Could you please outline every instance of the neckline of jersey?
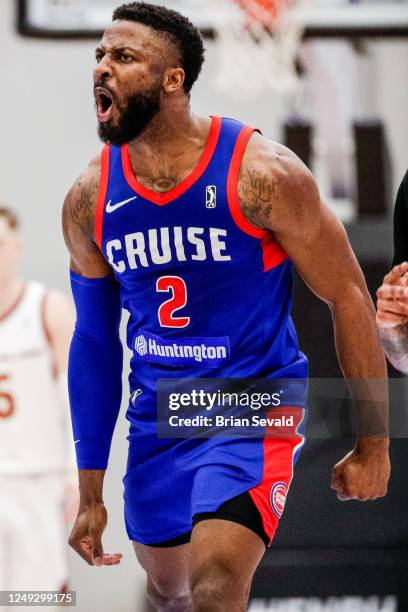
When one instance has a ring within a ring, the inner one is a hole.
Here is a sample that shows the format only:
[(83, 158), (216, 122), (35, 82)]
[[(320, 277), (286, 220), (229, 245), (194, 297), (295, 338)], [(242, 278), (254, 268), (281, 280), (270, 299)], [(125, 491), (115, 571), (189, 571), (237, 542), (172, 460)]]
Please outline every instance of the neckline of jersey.
[(24, 283), (18, 295), (12, 304), (1, 314), (0, 315), (0, 324), (1, 324), (13, 314), (21, 303), (26, 291), (26, 283)]
[(217, 116), (211, 116), (211, 125), (206, 145), (202, 154), (194, 169), (175, 188), (163, 193), (157, 193), (145, 187), (136, 179), (131, 162), (130, 154), (128, 145), (123, 145), (121, 153), (123, 170), (125, 178), (128, 184), (136, 193), (152, 203), (159, 205), (164, 205), (176, 199), (186, 192), (203, 174), (211, 160), (217, 145), (221, 126), (221, 117)]

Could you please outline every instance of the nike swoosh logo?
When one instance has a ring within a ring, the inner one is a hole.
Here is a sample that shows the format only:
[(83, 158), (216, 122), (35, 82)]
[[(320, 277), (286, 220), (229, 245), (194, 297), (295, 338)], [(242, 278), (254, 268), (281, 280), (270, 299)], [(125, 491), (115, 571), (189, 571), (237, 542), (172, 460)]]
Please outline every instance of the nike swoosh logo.
[(136, 196), (130, 198), (120, 202), (112, 205), (110, 199), (106, 206), (106, 211), (107, 213), (111, 213), (130, 202), (136, 199), (138, 197)]
[(131, 399), (133, 406), (135, 401), (142, 393), (142, 391), (139, 387), (131, 396)]
[(79, 438), (78, 440), (74, 441), (74, 444), (78, 444), (76, 443), (80, 442)]

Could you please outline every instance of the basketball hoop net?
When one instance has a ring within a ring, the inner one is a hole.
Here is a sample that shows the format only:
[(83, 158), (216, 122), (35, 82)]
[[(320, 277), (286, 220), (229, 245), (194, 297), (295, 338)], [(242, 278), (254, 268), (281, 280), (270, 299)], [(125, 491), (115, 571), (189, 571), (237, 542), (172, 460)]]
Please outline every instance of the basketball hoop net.
[(219, 53), (215, 82), (215, 86), (222, 91), (241, 98), (253, 98), (268, 90), (280, 93), (296, 93), (299, 85), (299, 78), (296, 71), (296, 61), (303, 30), (302, 25), (293, 12), (293, 6), (297, 0), (225, 0), (224, 5), (220, 0), (219, 15), (223, 17), (215, 24), (216, 36)]

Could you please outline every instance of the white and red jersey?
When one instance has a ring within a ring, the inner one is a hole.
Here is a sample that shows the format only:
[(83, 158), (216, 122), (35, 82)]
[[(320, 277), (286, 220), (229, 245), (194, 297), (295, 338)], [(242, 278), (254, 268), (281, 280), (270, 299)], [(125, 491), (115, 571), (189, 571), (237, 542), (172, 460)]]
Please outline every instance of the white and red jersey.
[(44, 308), (47, 297), (47, 289), (42, 283), (32, 281), (25, 284), (22, 294), (11, 310), (0, 318), (0, 474), (38, 474), (62, 471), (66, 463), (64, 432), (62, 420), (61, 397), (58, 388), (52, 353), (44, 323)]

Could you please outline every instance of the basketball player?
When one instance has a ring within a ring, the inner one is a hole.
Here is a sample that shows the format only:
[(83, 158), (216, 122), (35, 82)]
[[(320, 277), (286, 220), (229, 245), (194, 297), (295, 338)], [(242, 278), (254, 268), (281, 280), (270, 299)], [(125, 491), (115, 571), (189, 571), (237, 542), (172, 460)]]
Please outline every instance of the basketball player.
[[(121, 553), (105, 553), (100, 539), (108, 521), (103, 499), (103, 480), (121, 397), (122, 350), (118, 335), (121, 305), (130, 312), (128, 343), (133, 352), (130, 381), (131, 398), (127, 415), (130, 422), (128, 466), (124, 486), (126, 528), (140, 562), (146, 571), (148, 595), (158, 610), (237, 611), (245, 610), (253, 573), (273, 538), (293, 474), (293, 464), (303, 443), (303, 407), (294, 408), (296, 425), (291, 435), (280, 439), (165, 439), (157, 437), (156, 390), (157, 378), (206, 377), (306, 377), (306, 357), (299, 351), (291, 317), (291, 260), (310, 287), (332, 310), (338, 357), (346, 378), (386, 379), (385, 360), (377, 338), (374, 308), (342, 225), (321, 201), (312, 175), (293, 153), (233, 119), (198, 117), (190, 110), (190, 92), (203, 63), (202, 38), (190, 22), (178, 13), (156, 5), (133, 3), (118, 8), (96, 51), (94, 87), (100, 138), (108, 144), (72, 186), (64, 204), (63, 227), (71, 258), (71, 282), (77, 310), (76, 329), (71, 346), (69, 372), (70, 400), (80, 482), (80, 509), (69, 543), (89, 565), (118, 565)], [(340, 499), (369, 500), (385, 495), (390, 471), (387, 438), (360, 438), (351, 452), (334, 467), (332, 485)]]
[(69, 416), (66, 379), (69, 345), (73, 328), (73, 310), (65, 296), (54, 290), (47, 290), (43, 284), (35, 281), (22, 282), (18, 269), (23, 247), (15, 214), (8, 208), (0, 207), (0, 489), (1, 493), (0, 514), (0, 590), (61, 590), (67, 582), (68, 574), (64, 518), (67, 522), (76, 515), (78, 482), (74, 467), (74, 453)]
[(377, 292), (377, 323), (382, 345), (388, 358), (396, 369), (408, 374), (408, 278), (407, 274), (408, 268), (408, 171), (400, 186), (397, 197), (394, 214), (394, 256), (392, 269), (384, 278), (383, 283)]

